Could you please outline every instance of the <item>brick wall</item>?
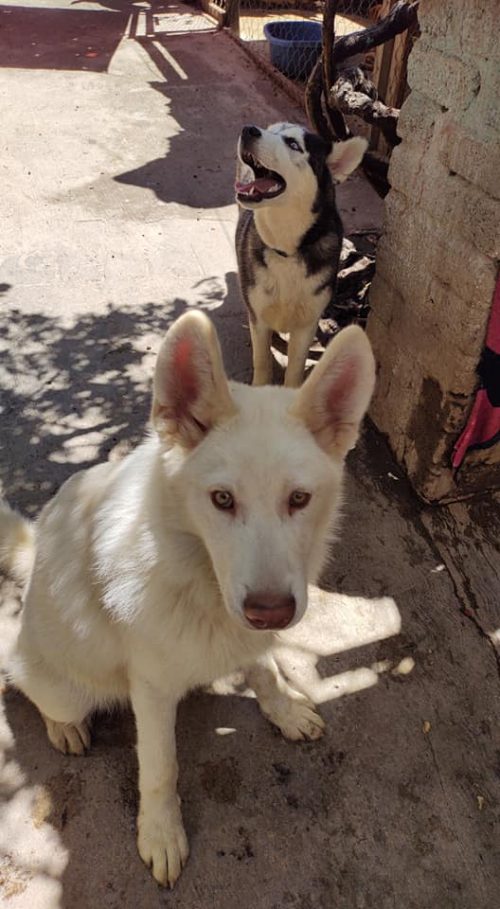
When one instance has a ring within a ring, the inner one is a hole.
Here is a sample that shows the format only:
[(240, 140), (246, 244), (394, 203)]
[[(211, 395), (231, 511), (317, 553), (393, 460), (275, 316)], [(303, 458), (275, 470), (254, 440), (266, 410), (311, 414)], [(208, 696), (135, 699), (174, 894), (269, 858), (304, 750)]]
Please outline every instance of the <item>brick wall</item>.
[(389, 174), (391, 190), (386, 199), (384, 232), (377, 258), (377, 272), (372, 288), (368, 330), (379, 364), (379, 378), (370, 416), (386, 435), (397, 458), (405, 467), (418, 493), (430, 501), (454, 498), (479, 490), (500, 486), (500, 446), (469, 456), (455, 479), (451, 472), (451, 451), (469, 413), (477, 383), (476, 368), (483, 344), (500, 257), (500, 0), (421, 0), (419, 15), (421, 34), (409, 58), (410, 94), (402, 108), (399, 131), (403, 141), (393, 152)]

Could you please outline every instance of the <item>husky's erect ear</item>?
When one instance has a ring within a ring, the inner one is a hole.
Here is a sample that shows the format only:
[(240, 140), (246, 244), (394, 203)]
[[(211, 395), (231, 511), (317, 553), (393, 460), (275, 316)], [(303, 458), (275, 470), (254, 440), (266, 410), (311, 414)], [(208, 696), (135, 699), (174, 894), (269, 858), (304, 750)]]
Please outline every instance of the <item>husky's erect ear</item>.
[(207, 316), (197, 311), (191, 311), (181, 316), (168, 331), (159, 351), (155, 369), (151, 418), (153, 426), (161, 438), (175, 441), (187, 448), (194, 448), (212, 427), (237, 412), (230, 394), (218, 340), (214, 327)]
[(368, 146), (367, 140), (361, 137), (354, 137), (345, 141), (334, 143), (332, 150), (327, 160), (327, 164), (333, 177), (336, 182), (340, 183), (346, 180), (349, 175), (353, 172), (360, 163)]
[(356, 326), (350, 326), (341, 331), (330, 343), (323, 356), (301, 388), (290, 412), (302, 420), (315, 437), (319, 445), (329, 454), (343, 459), (356, 442), (361, 421), (367, 409), (375, 384), (375, 362), (370, 343), (363, 330)]

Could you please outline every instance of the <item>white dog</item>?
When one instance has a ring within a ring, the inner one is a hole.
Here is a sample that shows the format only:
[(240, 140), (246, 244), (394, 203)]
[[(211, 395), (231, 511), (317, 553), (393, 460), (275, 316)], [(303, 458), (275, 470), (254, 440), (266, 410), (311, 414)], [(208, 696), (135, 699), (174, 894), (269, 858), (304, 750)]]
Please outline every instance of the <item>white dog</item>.
[(320, 573), (340, 498), (344, 457), (354, 443), (374, 385), (374, 361), (368, 341), (360, 328), (348, 328), (336, 336), (300, 392), (281, 388), (251, 388), (227, 381), (215, 332), (207, 316), (190, 311), (169, 329), (157, 356), (152, 409), (152, 432), (142, 445), (119, 463), (106, 463), (76, 474), (65, 483), (33, 526), (3, 504), (0, 508), (0, 540), (4, 565), (29, 576), (18, 642), (10, 677), (41, 711), (51, 743), (61, 751), (79, 755), (90, 745), (88, 721), (95, 708), (130, 699), (137, 724), (140, 802), (137, 848), (158, 882), (173, 886), (189, 854), (178, 798), (175, 726), (177, 705), (186, 693), (242, 666), (266, 716), (290, 739), (318, 738), (324, 726), (312, 703), (288, 685), (270, 654), (278, 631), (299, 621), (307, 607), (307, 585)]
[(268, 384), (272, 378), (271, 335), (273, 331), (289, 333), (288, 364), (285, 375), (285, 385), (295, 387), (302, 383), (307, 355), (322, 313), (334, 298), (343, 233), (342, 223), (336, 206), (335, 183), (343, 182), (360, 163), (367, 146), (366, 140), (358, 136), (337, 144), (328, 141), (296, 124), (278, 123), (264, 129), (254, 126), (244, 126), (238, 144), (238, 164), (235, 191), (240, 210), (236, 235), (236, 248), (241, 293), (248, 310), (253, 353), (254, 385)]

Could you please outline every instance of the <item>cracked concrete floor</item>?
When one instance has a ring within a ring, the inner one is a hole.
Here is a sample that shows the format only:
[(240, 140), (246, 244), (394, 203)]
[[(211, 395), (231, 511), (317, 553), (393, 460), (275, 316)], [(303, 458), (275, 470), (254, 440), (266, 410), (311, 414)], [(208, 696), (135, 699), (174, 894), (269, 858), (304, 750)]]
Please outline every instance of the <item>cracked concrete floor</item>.
[[(128, 712), (97, 716), (89, 757), (72, 760), (51, 751), (35, 710), (17, 692), (5, 689), (1, 723), (0, 890), (2, 904), (12, 909), (156, 909), (236, 909), (498, 909), (500, 736), (498, 727), (499, 679), (493, 633), (498, 632), (499, 508), (494, 497), (433, 511), (418, 504), (380, 440), (368, 430), (350, 462), (343, 533), (305, 623), (286, 637), (282, 657), (290, 675), (318, 701), (329, 728), (322, 742), (299, 747), (284, 742), (259, 714), (253, 702), (228, 684), (219, 694), (196, 693), (181, 706), (178, 727), (180, 786), (192, 852), (187, 869), (172, 894), (159, 889), (140, 862), (135, 850), (136, 772), (133, 723)], [(0, 4), (0, 78), (3, 154), (0, 377), (1, 395), (0, 476), (6, 496), (27, 512), (34, 513), (70, 473), (138, 438), (147, 415), (150, 370), (161, 334), (174, 316), (193, 304), (207, 309), (217, 323), (230, 375), (249, 379), (249, 340), (237, 292), (233, 246), (235, 212), (231, 191), (235, 139), (242, 123), (303, 117), (230, 40), (190, 7), (107, 0), (101, 3), (25, 2)], [(378, 228), (381, 203), (360, 176), (343, 186), (339, 201), (348, 230)], [(7, 579), (2, 585), (0, 649), (5, 656), (16, 633), (19, 605), (18, 589)]]

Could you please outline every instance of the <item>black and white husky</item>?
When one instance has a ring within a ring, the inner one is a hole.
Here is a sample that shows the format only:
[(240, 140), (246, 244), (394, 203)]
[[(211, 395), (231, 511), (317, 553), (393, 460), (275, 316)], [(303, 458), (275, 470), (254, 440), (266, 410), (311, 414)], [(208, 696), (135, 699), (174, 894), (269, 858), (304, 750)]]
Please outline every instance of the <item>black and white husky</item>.
[(366, 139), (357, 137), (338, 143), (329, 142), (297, 125), (277, 123), (264, 130), (253, 125), (243, 127), (238, 144), (238, 164), (235, 188), (240, 211), (236, 235), (236, 245), (241, 293), (248, 309), (253, 353), (253, 384), (258, 385), (269, 384), (272, 379), (271, 331), (289, 333), (288, 362), (284, 385), (297, 387), (302, 382), (308, 350), (313, 340), (320, 316), (334, 295), (343, 234), (342, 224), (336, 205), (334, 184), (344, 181), (360, 163), (367, 146)]

